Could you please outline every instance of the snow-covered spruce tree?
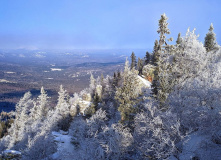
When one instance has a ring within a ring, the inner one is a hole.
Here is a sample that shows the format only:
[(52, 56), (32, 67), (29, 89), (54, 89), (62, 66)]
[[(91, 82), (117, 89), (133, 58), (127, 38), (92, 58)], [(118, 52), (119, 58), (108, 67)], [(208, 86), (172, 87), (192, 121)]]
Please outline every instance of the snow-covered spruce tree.
[(49, 98), (46, 92), (42, 86), (41, 91), (40, 93), (42, 93), (38, 96), (37, 101), (34, 105), (34, 106), (31, 110), (31, 116), (32, 116), (34, 120), (42, 120), (46, 117), (48, 109), (49, 109), (48, 106), (49, 102), (48, 100), (50, 97)]
[(112, 98), (113, 91), (111, 79), (113, 79), (108, 75), (107, 75), (104, 80), (104, 84), (103, 93), (102, 95), (103, 99), (108, 99)]
[(168, 24), (167, 21), (168, 19), (165, 13), (162, 15), (161, 14), (161, 19), (159, 21), (159, 27), (157, 31), (159, 35), (160, 33), (159, 46), (162, 47), (166, 42), (166, 38), (165, 34), (170, 34), (170, 32), (168, 28)]
[(59, 97), (58, 95), (58, 100), (57, 104), (55, 108), (61, 112), (59, 113), (63, 116), (66, 116), (69, 112), (69, 108), (70, 106), (68, 100), (69, 102), (69, 96), (67, 92), (63, 87), (61, 84), (60, 89), (58, 93)]
[(159, 103), (161, 109), (166, 109), (168, 108), (167, 103), (167, 98), (169, 94), (172, 90), (175, 84), (175, 80), (173, 74), (173, 69), (174, 59), (174, 55), (176, 52), (176, 47), (172, 45), (166, 45), (164, 49), (163, 50), (163, 54), (160, 55), (159, 58), (157, 69), (156, 69), (158, 72), (157, 76), (158, 76), (157, 82), (158, 86), (157, 89), (157, 93), (156, 97)]
[[(53, 126), (53, 122), (58, 121), (58, 115), (51, 111), (40, 119), (39, 115), (40, 111), (38, 111), (39, 107), (41, 103), (39, 98), (38, 98), (36, 102), (32, 100), (30, 92), (27, 92), (24, 96), (19, 102), (16, 106), (16, 112), (15, 120), (10, 130), (9, 134), (1, 139), (0, 144), (0, 149), (9, 149), (20, 150), (22, 153), (22, 159), (26, 160), (27, 159), (40, 159), (44, 158), (55, 151), (53, 140), (49, 137), (47, 137)], [(45, 93), (42, 89), (42, 94), (38, 97), (43, 97), (45, 97)], [(53, 116), (54, 121), (49, 121), (49, 117)], [(44, 103), (48, 106), (47, 102)], [(41, 100), (45, 100), (44, 98)]]
[(49, 98), (46, 92), (43, 87), (41, 88), (40, 97), (39, 95), (37, 99), (37, 103), (39, 106), (39, 114), (41, 118), (46, 116), (47, 114), (47, 113), (48, 107), (47, 109), (49, 102), (48, 100), (50, 97)]
[(35, 101), (33, 102), (33, 106), (30, 111), (30, 115), (29, 119), (32, 121), (35, 121), (41, 118), (40, 117), (38, 114), (40, 112), (38, 111), (38, 107)]
[(129, 68), (133, 69), (131, 68), (136, 68), (137, 65), (135, 53), (133, 51), (130, 57), (131, 57), (131, 67)]
[(66, 130), (68, 126), (68, 123), (70, 119), (70, 111), (69, 96), (67, 92), (63, 87), (61, 84), (60, 89), (60, 91), (58, 93), (59, 97), (58, 95), (58, 101), (56, 107), (55, 107), (57, 111), (59, 117), (57, 118), (60, 119), (60, 124), (59, 124), (61, 128), (61, 129)]
[(164, 13), (162, 16), (161, 14), (161, 18), (159, 21), (159, 28), (157, 31), (160, 35), (159, 44), (158, 46), (158, 42), (155, 42), (154, 51), (154, 61), (153, 61), (156, 66), (154, 74), (154, 79), (152, 83), (152, 93), (155, 98), (160, 102), (161, 108), (162, 106), (162, 105), (166, 99), (168, 93), (168, 87), (165, 86), (168, 85), (169, 82), (167, 82), (168, 78), (166, 77), (169, 69), (170, 68), (169, 66), (170, 60), (168, 60), (169, 52), (165, 50), (172, 47), (169, 47), (166, 42), (166, 38), (165, 34), (170, 34), (170, 32), (167, 26), (168, 26), (167, 19), (168, 21), (168, 19)]
[(126, 60), (124, 69), (123, 78), (123, 82), (122, 86), (118, 87), (116, 91), (115, 98), (119, 103), (119, 107), (118, 109), (121, 115), (121, 121), (124, 122), (129, 122), (132, 118), (133, 120), (133, 115), (136, 111), (137, 110), (136, 105), (138, 102), (138, 97), (141, 93), (141, 88), (139, 85), (138, 75), (138, 71), (133, 68), (131, 71), (129, 67), (129, 62), (130, 61)]
[(213, 24), (211, 23), (209, 30), (209, 31), (206, 35), (204, 43), (204, 47), (205, 47), (207, 52), (212, 51), (210, 50), (218, 49), (218, 46), (216, 40), (216, 36), (213, 30), (214, 30)]
[(154, 74), (153, 79), (154, 77), (151, 87), (153, 97), (157, 97), (156, 96), (158, 92), (158, 88), (157, 90), (158, 84), (157, 80), (158, 78), (158, 71), (159, 69), (157, 65), (158, 65), (159, 57), (160, 54), (158, 41), (156, 40), (155, 39), (153, 54), (152, 63), (155, 67)]
[(23, 99), (22, 97), (16, 106), (15, 118), (14, 122), (9, 130), (9, 134), (11, 138), (9, 148), (13, 147), (15, 143), (22, 140), (26, 135), (27, 130), (26, 129), (28, 126), (25, 125), (28, 123), (28, 120), (30, 109), (33, 105), (33, 100), (31, 99), (31, 95), (32, 96), (30, 92), (28, 92), (24, 94)]
[(90, 79), (90, 83), (89, 87), (91, 91), (91, 94), (95, 94), (92, 92), (94, 92), (96, 85), (96, 81), (92, 73), (91, 74)]

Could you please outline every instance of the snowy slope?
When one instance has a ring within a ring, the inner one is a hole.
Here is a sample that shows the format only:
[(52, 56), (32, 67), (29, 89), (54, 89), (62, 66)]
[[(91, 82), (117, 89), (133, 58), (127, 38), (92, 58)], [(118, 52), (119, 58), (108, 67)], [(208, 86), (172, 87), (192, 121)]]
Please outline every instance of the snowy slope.
[(138, 75), (139, 80), (144, 84), (144, 86), (148, 87), (149, 89), (151, 86), (151, 82), (150, 82), (147, 80)]

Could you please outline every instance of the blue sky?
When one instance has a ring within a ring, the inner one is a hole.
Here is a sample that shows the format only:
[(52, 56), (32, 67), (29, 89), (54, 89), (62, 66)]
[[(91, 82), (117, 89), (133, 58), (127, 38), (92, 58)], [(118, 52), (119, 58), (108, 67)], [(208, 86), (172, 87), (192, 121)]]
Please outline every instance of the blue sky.
[(169, 18), (169, 27), (171, 34), (169, 37), (176, 39), (179, 32), (184, 35), (189, 26), (191, 30), (196, 27), (196, 33), (200, 35), (200, 40), (203, 41), (211, 22), (214, 24), (214, 32), (216, 33), (218, 43), (221, 44), (221, 1), (217, 0), (140, 0), (0, 0), (0, 49), (16, 49), (20, 48), (31, 49), (131, 49), (152, 49), (155, 40), (159, 37), (157, 33), (159, 19), (161, 14), (165, 13)]

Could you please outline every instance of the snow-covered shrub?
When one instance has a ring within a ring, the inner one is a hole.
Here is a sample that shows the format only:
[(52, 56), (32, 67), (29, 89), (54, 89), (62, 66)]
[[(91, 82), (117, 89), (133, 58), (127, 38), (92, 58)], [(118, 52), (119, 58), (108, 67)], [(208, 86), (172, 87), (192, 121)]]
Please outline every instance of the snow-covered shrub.
[(151, 159), (165, 159), (169, 157), (170, 155), (174, 154), (178, 151), (176, 145), (183, 137), (180, 131), (180, 125), (179, 120), (176, 115), (167, 110), (168, 111), (164, 112), (161, 111), (150, 102), (144, 106), (144, 110), (140, 113), (137, 114), (135, 118), (135, 126), (133, 136), (134, 136), (135, 146), (136, 149), (138, 154), (144, 159), (150, 158)]
[(147, 78), (151, 83), (154, 78), (154, 74), (155, 66), (151, 65), (152, 64), (148, 64), (144, 66), (142, 70), (142, 74), (146, 77), (144, 78)]
[(49, 157), (49, 155), (53, 154), (56, 150), (56, 146), (53, 139), (54, 138), (49, 135), (38, 135), (32, 138), (29, 137), (27, 145), (27, 147), (23, 153), (22, 160), (30, 160), (43, 159)]
[(107, 127), (103, 128), (102, 132), (100, 132), (97, 136), (97, 138), (102, 148), (105, 152), (105, 159), (118, 159), (125, 158), (125, 160), (127, 156), (129, 157), (128, 151), (132, 148), (133, 141), (133, 137), (128, 128), (124, 128), (121, 124), (113, 124), (109, 127)]
[(128, 128), (124, 128), (121, 124), (112, 124), (108, 127), (107, 125), (108, 119), (107, 119), (105, 111), (99, 109), (95, 114), (85, 121), (80, 117), (76, 117), (71, 124), (69, 131), (69, 135), (73, 136), (72, 141), (74, 148), (73, 155), (72, 159), (122, 159), (126, 156), (129, 149), (133, 142), (133, 138)]
[(78, 94), (76, 93), (75, 93), (73, 98), (72, 99), (71, 97), (69, 102), (71, 106), (70, 107), (70, 115), (73, 117), (77, 115), (78, 113), (78, 103), (80, 100), (80, 98)]
[(220, 89), (221, 83), (219, 82), (221, 77), (220, 74), (214, 73), (212, 78), (210, 79), (209, 73), (206, 77), (205, 72), (203, 72), (202, 75), (195, 78), (190, 78), (185, 81), (180, 89), (176, 89), (173, 93), (171, 93), (169, 97), (171, 106), (174, 112), (178, 114), (181, 120), (183, 127), (187, 129), (191, 126), (194, 130), (198, 130), (198, 129), (211, 132), (216, 132), (215, 129), (221, 129), (221, 126), (219, 122), (221, 119), (220, 110), (221, 112), (221, 93)]
[[(220, 88), (221, 84), (221, 67), (220, 50), (213, 51), (206, 53), (205, 49), (201, 43), (197, 41), (197, 36), (192, 32), (188, 32), (186, 36), (180, 45), (181, 49), (175, 56), (176, 62), (173, 69), (176, 74), (176, 84), (173, 89), (168, 98), (170, 106), (171, 111), (179, 117), (180, 121), (180, 129), (182, 133), (186, 135), (190, 135), (190, 139), (188, 143), (191, 145), (198, 139), (200, 140), (199, 145), (190, 149), (183, 142), (183, 147), (181, 147), (183, 154), (180, 155), (180, 159), (185, 159), (185, 154), (195, 155), (201, 159), (202, 157), (206, 159), (209, 157), (217, 157), (217, 154), (210, 154), (216, 152), (217, 148), (217, 143), (219, 143), (221, 136), (220, 137), (221, 125), (220, 123), (221, 119), (221, 92)], [(207, 140), (204, 141), (199, 138), (202, 137), (207, 137)], [(211, 153), (207, 152), (208, 149), (211, 150)], [(188, 151), (185, 150), (188, 148)]]
[(191, 33), (188, 28), (185, 38), (184, 36), (181, 43), (178, 47), (174, 55), (174, 61), (172, 69), (172, 71), (174, 75), (174, 79), (177, 81), (176, 84), (182, 85), (182, 82), (189, 78), (193, 78), (199, 75), (202, 71), (206, 71), (209, 58), (205, 48), (204, 48), (202, 43), (198, 40), (198, 36), (195, 33), (195, 28)]

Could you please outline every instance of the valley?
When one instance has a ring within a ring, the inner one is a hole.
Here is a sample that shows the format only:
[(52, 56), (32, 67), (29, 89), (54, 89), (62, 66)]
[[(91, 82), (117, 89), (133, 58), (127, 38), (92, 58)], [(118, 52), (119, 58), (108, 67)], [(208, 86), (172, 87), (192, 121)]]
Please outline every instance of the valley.
[[(60, 51), (36, 51), (18, 50), (13, 51), (1, 51), (0, 54), (0, 110), (8, 112), (14, 109), (16, 104), (26, 91), (30, 91), (34, 97), (38, 96), (40, 92), (40, 88), (43, 86), (51, 98), (50, 101), (53, 107), (57, 100), (57, 94), (60, 85), (63, 85), (66, 90), (71, 94), (78, 92), (89, 86), (89, 81), (91, 72), (95, 78), (102, 75), (113, 75), (113, 72), (119, 70), (123, 70), (124, 62), (128, 55), (129, 58), (130, 52), (126, 50), (117, 50), (85, 51), (74, 51), (70, 52)], [(144, 55), (145, 51), (144, 50), (140, 50), (136, 52)], [(122, 54), (115, 55), (120, 52)]]

